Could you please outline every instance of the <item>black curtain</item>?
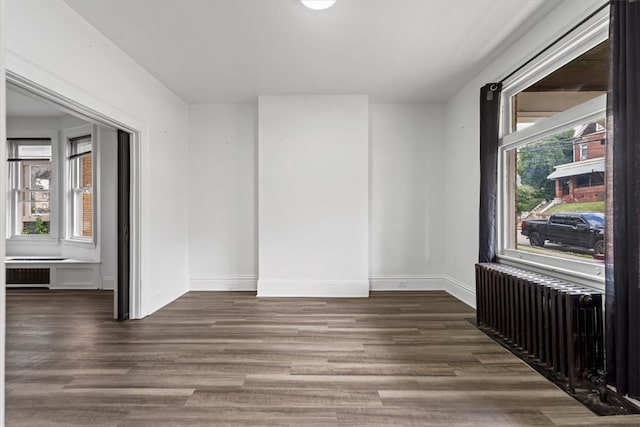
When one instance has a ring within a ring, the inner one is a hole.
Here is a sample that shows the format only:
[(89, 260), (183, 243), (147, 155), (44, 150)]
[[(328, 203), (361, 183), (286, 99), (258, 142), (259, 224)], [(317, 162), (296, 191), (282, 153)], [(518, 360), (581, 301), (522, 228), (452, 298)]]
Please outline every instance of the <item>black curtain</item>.
[(479, 225), (479, 262), (494, 262), (496, 255), (496, 226), (498, 147), (500, 112), (500, 96), (502, 87), (502, 83), (491, 83), (486, 85), (481, 89), (480, 100), (480, 196)]
[(607, 229), (606, 294), (607, 380), (623, 395), (627, 394), (635, 399), (640, 398), (640, 1), (611, 1), (610, 34), (611, 54), (610, 58), (611, 82), (608, 97), (608, 137), (607, 158), (610, 168), (607, 199)]

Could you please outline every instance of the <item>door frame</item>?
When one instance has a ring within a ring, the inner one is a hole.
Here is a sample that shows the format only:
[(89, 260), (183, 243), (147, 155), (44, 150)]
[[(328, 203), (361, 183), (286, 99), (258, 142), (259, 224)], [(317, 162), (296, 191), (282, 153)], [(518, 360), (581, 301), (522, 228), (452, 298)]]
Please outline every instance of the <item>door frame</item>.
[[(5, 73), (5, 80), (7, 85), (30, 94), (36, 95), (44, 101), (52, 104), (59, 108), (90, 122), (107, 126), (129, 133), (130, 137), (130, 196), (129, 200), (130, 206), (129, 214), (130, 221), (129, 238), (130, 244), (129, 249), (130, 253), (129, 260), (129, 313), (131, 319), (139, 319), (144, 317), (143, 306), (141, 275), (141, 205), (140, 201), (141, 187), (140, 171), (141, 155), (141, 129), (145, 126), (138, 124), (131, 125), (112, 118), (100, 112), (83, 105), (45, 87), (21, 76), (7, 69)], [(114, 288), (114, 304), (116, 304), (117, 293)]]

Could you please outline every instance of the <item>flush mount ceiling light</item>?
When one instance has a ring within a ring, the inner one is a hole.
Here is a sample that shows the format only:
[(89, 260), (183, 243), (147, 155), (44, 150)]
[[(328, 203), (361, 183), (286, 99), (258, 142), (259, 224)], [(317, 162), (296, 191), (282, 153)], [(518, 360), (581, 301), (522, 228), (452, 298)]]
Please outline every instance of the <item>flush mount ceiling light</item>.
[(314, 10), (323, 10), (328, 8), (332, 6), (336, 1), (337, 0), (301, 0), (302, 3), (307, 7)]

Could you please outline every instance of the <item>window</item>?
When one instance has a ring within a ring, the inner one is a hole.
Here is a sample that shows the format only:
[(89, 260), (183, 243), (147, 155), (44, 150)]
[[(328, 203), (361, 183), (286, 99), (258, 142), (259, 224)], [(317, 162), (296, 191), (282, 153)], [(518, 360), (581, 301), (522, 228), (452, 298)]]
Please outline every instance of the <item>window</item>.
[(580, 161), (585, 160), (587, 159), (588, 155), (588, 145), (586, 144), (580, 144), (580, 154), (579, 159)]
[[(63, 131), (65, 144), (62, 148), (58, 142), (59, 133), (43, 131), (15, 131), (7, 140), (8, 163), (9, 169), (7, 215), (7, 236), (13, 239), (25, 241), (32, 240), (41, 245), (46, 237), (51, 245), (60, 238), (84, 245), (88, 243), (95, 244), (96, 221), (94, 135), (96, 130), (90, 124)], [(60, 194), (64, 196), (61, 201)]]
[(606, 93), (609, 81), (607, 28), (608, 12), (606, 8), (504, 83), (503, 100), (502, 138), (500, 145), (500, 172), (499, 255), (504, 262), (519, 264), (560, 276), (570, 276), (571, 280), (598, 287), (604, 277), (604, 221), (605, 201)]
[(54, 202), (53, 189), (54, 172), (52, 157), (52, 144), (50, 138), (34, 139), (14, 138), (8, 140), (10, 197), (9, 206), (9, 225), (11, 229), (9, 235), (13, 237), (30, 235), (37, 236), (50, 236)]
[(608, 40), (604, 40), (589, 49), (576, 57), (577, 49), (569, 49), (574, 51), (566, 53), (574, 59), (554, 70), (545, 76), (541, 76), (510, 97), (511, 110), (513, 117), (511, 131), (518, 131), (548, 118), (556, 114), (598, 97), (606, 93), (608, 81)]
[(85, 239), (89, 240), (93, 239), (94, 225), (94, 201), (93, 184), (94, 178), (93, 169), (92, 138), (90, 134), (68, 139), (69, 149), (69, 169), (70, 177), (69, 181), (70, 185), (70, 207), (69, 211), (70, 229), (70, 239)]

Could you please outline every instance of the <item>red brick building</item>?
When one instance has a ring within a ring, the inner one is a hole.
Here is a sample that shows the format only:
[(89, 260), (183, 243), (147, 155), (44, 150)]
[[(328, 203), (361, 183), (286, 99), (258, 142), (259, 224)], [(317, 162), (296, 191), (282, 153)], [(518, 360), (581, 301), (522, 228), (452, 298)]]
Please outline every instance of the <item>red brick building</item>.
[(546, 178), (555, 180), (555, 197), (565, 203), (605, 201), (605, 143), (606, 135), (603, 127), (595, 123), (590, 123), (577, 132), (573, 146), (573, 162), (555, 166), (555, 171)]

